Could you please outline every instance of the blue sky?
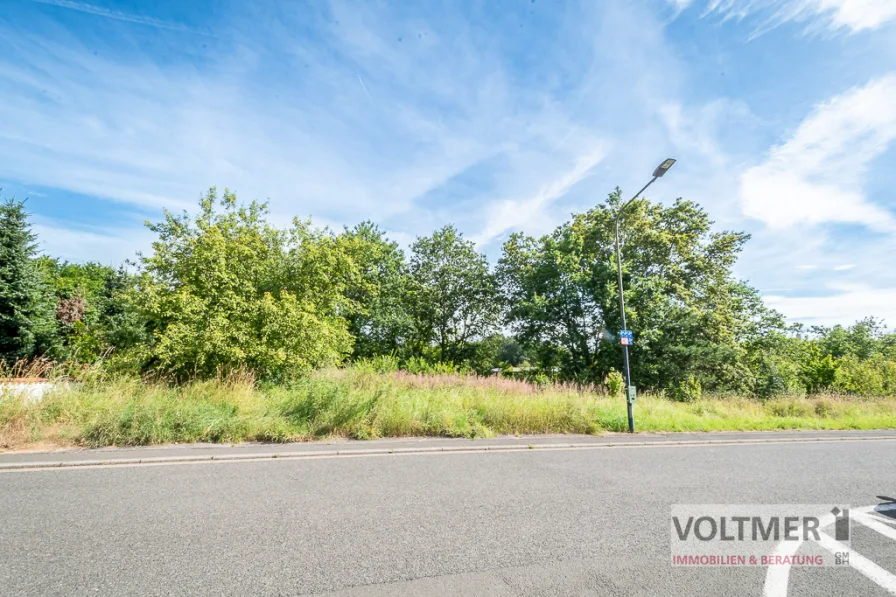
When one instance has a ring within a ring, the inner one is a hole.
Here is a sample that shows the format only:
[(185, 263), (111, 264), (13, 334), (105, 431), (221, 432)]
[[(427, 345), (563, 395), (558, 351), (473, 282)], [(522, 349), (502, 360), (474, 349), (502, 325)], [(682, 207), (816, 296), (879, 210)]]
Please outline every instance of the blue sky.
[(704, 205), (720, 228), (744, 230), (754, 235), (735, 270), (789, 318), (810, 323), (846, 323), (874, 314), (896, 324), (896, 167), (896, 0), (602, 0), (598, 2), (499, 1), (461, 2), (295, 2), (3, 0), (0, 16), (0, 185), (5, 196), (27, 197), (45, 251), (71, 260), (119, 263), (151, 242), (141, 222), (159, 217), (162, 208), (190, 209), (207, 186), (230, 187), (243, 199), (269, 199), (274, 220), (285, 222), (297, 215), (334, 228), (372, 218), (403, 245), (451, 221), (494, 259), (510, 231), (541, 234), (600, 200), (618, 184), (628, 193), (642, 186), (657, 163), (670, 155), (680, 161), (647, 195), (665, 203), (681, 196)]

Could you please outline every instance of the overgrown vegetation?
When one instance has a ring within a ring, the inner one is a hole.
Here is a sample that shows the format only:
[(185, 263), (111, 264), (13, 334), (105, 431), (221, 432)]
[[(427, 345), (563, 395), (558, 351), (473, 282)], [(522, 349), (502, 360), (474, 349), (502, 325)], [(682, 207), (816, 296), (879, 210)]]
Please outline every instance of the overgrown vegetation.
[[(256, 384), (251, 375), (243, 374), (181, 384), (146, 383), (134, 378), (118, 378), (60, 387), (37, 402), (29, 403), (7, 388), (0, 397), (0, 449), (43, 442), (89, 446), (142, 445), (181, 442), (300, 441), (330, 437), (367, 438), (409, 436), (486, 437), (498, 434), (595, 433), (626, 430), (625, 402), (599, 388), (562, 384), (539, 385), (498, 377), (480, 377), (447, 373), (418, 375), (392, 370), (388, 360), (364, 361), (350, 368), (320, 370), (288, 384)], [(896, 427), (896, 398), (862, 399), (828, 396), (774, 398), (765, 402), (742, 398), (700, 397), (688, 402), (674, 402), (663, 396), (647, 394), (638, 399), (638, 423), (640, 430), (676, 431), (808, 429), (863, 429)]]
[[(0, 359), (8, 368), (21, 359), (48, 359), (69, 378), (149, 379), (152, 395), (172, 395), (234, 371), (249, 371), (261, 384), (300, 387), (316, 371), (380, 359), (408, 372), (493, 374), (542, 384), (555, 382), (620, 391), (620, 351), (614, 335), (620, 326), (613, 245), (613, 213), (619, 203), (619, 192), (540, 239), (515, 233), (506, 243), (495, 267), (451, 225), (414, 241), (407, 255), (374, 224), (366, 222), (340, 232), (318, 229), (300, 219), (284, 230), (269, 223), (264, 203), (240, 204), (233, 194), (212, 189), (202, 197), (194, 215), (166, 213), (163, 221), (148, 226), (156, 238), (150, 254), (125, 267), (68, 263), (37, 254), (23, 203), (11, 200), (0, 205)], [(732, 267), (748, 236), (740, 232), (714, 231), (708, 215), (698, 206), (682, 199), (666, 207), (640, 200), (627, 211), (622, 259), (630, 325), (634, 330), (633, 375), (643, 389), (683, 404), (700, 404), (706, 395), (738, 395), (767, 401), (782, 396), (829, 394), (870, 397), (896, 395), (896, 336), (871, 317), (848, 327), (807, 327), (787, 324), (780, 315), (764, 305), (757, 291), (732, 276)]]

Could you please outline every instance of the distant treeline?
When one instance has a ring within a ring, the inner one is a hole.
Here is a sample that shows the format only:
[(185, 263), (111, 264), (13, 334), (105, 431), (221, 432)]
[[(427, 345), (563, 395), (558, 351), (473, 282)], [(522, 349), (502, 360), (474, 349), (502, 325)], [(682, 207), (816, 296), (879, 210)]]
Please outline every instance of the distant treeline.
[[(370, 221), (339, 232), (316, 229), (308, 221), (296, 220), (288, 230), (269, 223), (265, 203), (240, 204), (232, 193), (209, 189), (195, 215), (166, 213), (163, 221), (149, 226), (155, 237), (151, 252), (127, 267), (69, 263), (39, 254), (23, 202), (10, 200), (0, 205), (0, 362), (43, 357), (71, 365), (72, 372), (87, 365), (114, 373), (162, 376), (172, 380), (209, 377), (234, 369), (249, 370), (261, 381), (277, 382), (301, 376), (314, 369), (360, 360), (389, 362), (411, 371), (468, 371), (482, 374), (515, 366), (536, 381), (555, 379), (589, 384), (617, 380), (622, 358), (614, 335), (620, 327), (612, 216), (621, 199), (617, 190), (603, 204), (575, 217), (540, 239), (517, 233), (508, 238), (496, 267), (451, 225), (416, 240), (407, 254)], [(788, 325), (781, 315), (765, 306), (757, 291), (732, 276), (732, 267), (749, 235), (739, 232), (713, 232), (708, 214), (695, 204), (681, 199), (667, 207), (639, 199), (625, 215), (623, 261), (628, 324), (635, 334), (631, 368), (638, 385), (680, 400), (691, 400), (705, 391), (756, 396), (831, 392), (860, 395), (896, 395), (896, 337), (872, 317), (847, 328)]]

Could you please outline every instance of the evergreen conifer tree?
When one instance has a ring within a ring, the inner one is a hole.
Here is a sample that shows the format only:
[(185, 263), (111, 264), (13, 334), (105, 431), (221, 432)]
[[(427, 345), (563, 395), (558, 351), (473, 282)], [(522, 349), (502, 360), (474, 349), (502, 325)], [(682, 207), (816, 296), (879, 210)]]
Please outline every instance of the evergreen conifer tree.
[(0, 359), (10, 363), (21, 358), (28, 358), (53, 352), (55, 332), (55, 300), (42, 281), (34, 260), (37, 248), (36, 237), (30, 227), (24, 201), (8, 200), (0, 204)]

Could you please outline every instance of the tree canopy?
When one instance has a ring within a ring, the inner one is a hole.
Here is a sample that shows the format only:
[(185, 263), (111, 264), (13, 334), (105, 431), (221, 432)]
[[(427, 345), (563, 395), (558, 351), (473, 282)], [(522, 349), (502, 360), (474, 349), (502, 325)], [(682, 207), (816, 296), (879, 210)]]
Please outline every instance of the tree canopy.
[(223, 369), (247, 368), (267, 377), (338, 363), (351, 349), (352, 342), (343, 313), (349, 311), (350, 301), (343, 293), (349, 273), (355, 266), (330, 235), (315, 230), (306, 222), (295, 220), (292, 229), (280, 232), (265, 220), (266, 205), (256, 202), (241, 207), (234, 194), (227, 191), (220, 197), (213, 187), (202, 199), (197, 216), (166, 214), (165, 221), (149, 226), (157, 235), (152, 254), (141, 259), (142, 275), (138, 283), (138, 304), (152, 324), (154, 341), (146, 347), (146, 365), (177, 376), (212, 375)]
[[(157, 373), (176, 379), (211, 376), (242, 368), (265, 380), (278, 380), (360, 359), (396, 364), (412, 372), (465, 370), (489, 375), (496, 369), (531, 378), (618, 385), (621, 354), (617, 336), (620, 325), (613, 225), (620, 206), (620, 191), (539, 238), (513, 233), (503, 245), (496, 267), (452, 224), (419, 238), (405, 251), (372, 221), (336, 232), (296, 219), (287, 228), (272, 225), (265, 203), (240, 203), (233, 193), (212, 188), (201, 197), (194, 214), (165, 212), (162, 221), (148, 225), (155, 238), (151, 251), (128, 266), (70, 263), (38, 254), (23, 202), (0, 203), (0, 361), (45, 356), (81, 364), (100, 363), (117, 371), (135, 374)], [(766, 397), (787, 393), (830, 392), (858, 395), (896, 394), (896, 337), (878, 319), (868, 318), (849, 326), (809, 327), (789, 323), (764, 304), (758, 292), (732, 273), (748, 234), (717, 229), (704, 209), (684, 199), (665, 206), (641, 199), (628, 206), (622, 217), (621, 255), (628, 325), (635, 332), (630, 361), (636, 384), (686, 401), (706, 391)]]

